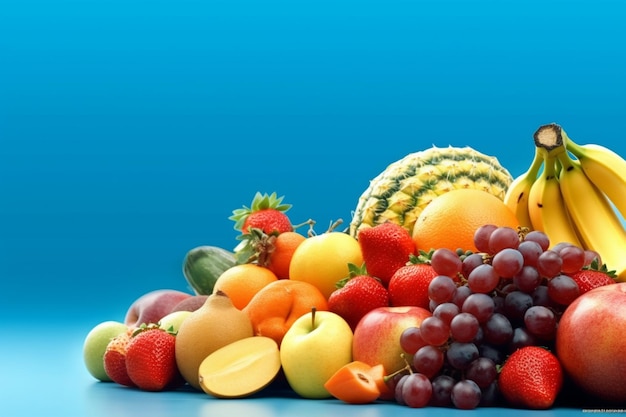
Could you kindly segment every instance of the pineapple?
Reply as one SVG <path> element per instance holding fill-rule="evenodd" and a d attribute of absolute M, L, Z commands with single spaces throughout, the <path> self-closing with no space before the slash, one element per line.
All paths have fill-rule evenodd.
<path fill-rule="evenodd" d="M 410 154 L 391 164 L 373 180 L 360 197 L 350 225 L 350 234 L 356 238 L 361 229 L 388 221 L 401 225 L 412 233 L 413 226 L 423 208 L 439 195 L 457 188 L 471 188 L 482 189 L 502 199 L 513 179 L 510 173 L 500 165 L 496 158 L 481 153 L 470 147 L 454 147 L 440 148 L 434 147 Z"/>

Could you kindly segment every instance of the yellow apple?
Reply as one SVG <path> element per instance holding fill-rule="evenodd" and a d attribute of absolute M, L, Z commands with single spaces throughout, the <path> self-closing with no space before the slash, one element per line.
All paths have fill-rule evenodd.
<path fill-rule="evenodd" d="M 324 386 L 327 380 L 340 368 L 352 360 L 352 349 L 353 333 L 349 325 L 342 317 L 335 313 L 327 311 L 313 311 L 297 319 L 287 331 L 282 341 L 280 349 L 280 358 L 284 374 L 290 387 L 299 395 L 304 398 L 316 399 L 332 397 Z"/>
<path fill-rule="evenodd" d="M 159 322 L 159 327 L 165 330 L 177 333 L 180 326 L 185 319 L 190 315 L 191 315 L 192 311 L 182 310 L 178 310 L 170 313 L 163 317 Z"/>
<path fill-rule="evenodd" d="M 289 267 L 289 276 L 292 280 L 309 282 L 319 288 L 327 299 L 336 288 L 336 282 L 350 275 L 349 264 L 361 266 L 364 261 L 359 243 L 354 237 L 342 232 L 328 232 L 310 237 L 300 243 L 294 252 Z"/>

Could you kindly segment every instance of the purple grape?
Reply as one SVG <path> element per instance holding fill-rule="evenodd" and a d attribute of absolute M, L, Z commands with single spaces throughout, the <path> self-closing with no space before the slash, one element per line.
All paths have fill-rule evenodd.
<path fill-rule="evenodd" d="M 480 357 L 471 362 L 465 372 L 465 377 L 475 382 L 481 389 L 486 387 L 493 383 L 496 380 L 498 373 L 497 367 L 495 362 L 489 358 L 484 357 Z"/>
<path fill-rule="evenodd" d="M 443 275 L 438 275 L 431 280 L 428 287 L 428 294 L 430 299 L 438 304 L 439 304 L 451 301 L 457 288 L 455 281 L 451 278 L 447 276 Z"/>
<path fill-rule="evenodd" d="M 432 393 L 431 400 L 429 405 L 439 407 L 448 407 L 452 405 L 451 394 L 453 386 L 456 384 L 456 380 L 452 377 L 448 375 L 442 374 L 437 376 L 433 379 L 431 383 L 432 387 Z"/>
<path fill-rule="evenodd" d="M 444 364 L 444 355 L 443 351 L 436 347 L 431 345 L 427 345 L 418 350 L 413 357 L 413 366 L 416 371 L 432 379 L 442 368 Z"/>
<path fill-rule="evenodd" d="M 478 266 L 484 263 L 483 255 L 479 253 L 473 253 L 463 259 L 462 269 L 462 273 L 463 277 L 467 278 L 473 269 Z"/>
<path fill-rule="evenodd" d="M 431 316 L 424 319 L 420 325 L 420 331 L 422 339 L 429 345 L 437 346 L 441 346 L 447 342 L 450 334 L 449 326 L 441 319 L 435 316 Z"/>
<path fill-rule="evenodd" d="M 471 290 L 467 285 L 463 285 L 458 287 L 454 293 L 453 297 L 451 301 L 455 304 L 460 308 L 461 308 L 463 304 L 469 295 L 473 294 Z"/>
<path fill-rule="evenodd" d="M 487 224 L 483 225 L 476 229 L 473 238 L 474 245 L 479 252 L 490 253 L 489 244 L 490 237 L 493 232 L 499 227 L 492 224 Z"/>
<path fill-rule="evenodd" d="M 467 379 L 457 382 L 453 387 L 451 395 L 452 402 L 454 406 L 460 409 L 474 409 L 479 405 L 481 398 L 481 391 L 479 386 L 474 381 Z"/>
<path fill-rule="evenodd" d="M 459 370 L 463 370 L 467 368 L 472 361 L 479 357 L 479 351 L 477 347 L 474 343 L 470 343 L 452 342 L 446 352 L 446 358 L 452 367 Z"/>
<path fill-rule="evenodd" d="M 518 349 L 527 346 L 532 346 L 537 344 L 537 338 L 530 333 L 523 327 L 516 327 L 513 332 L 513 335 L 508 347 L 508 352 L 513 352 Z"/>
<path fill-rule="evenodd" d="M 492 262 L 493 269 L 498 276 L 505 278 L 513 278 L 521 270 L 524 265 L 524 258 L 522 254 L 519 250 L 510 248 L 505 248 L 494 255 Z"/>
<path fill-rule="evenodd" d="M 408 354 L 413 355 L 418 349 L 427 344 L 424 340 L 421 335 L 421 329 L 416 326 L 410 326 L 401 333 L 399 342 L 402 349 Z"/>
<path fill-rule="evenodd" d="M 580 292 L 578 284 L 571 277 L 561 274 L 549 280 L 547 287 L 548 287 L 548 295 L 550 299 L 559 304 L 565 306 L 569 305 L 573 301 L 579 296 Z"/>
<path fill-rule="evenodd" d="M 473 314 L 461 312 L 453 318 L 450 324 L 450 334 L 455 341 L 462 342 L 469 342 L 473 341 L 477 334 L 480 327 L 480 323 Z"/>
<path fill-rule="evenodd" d="M 502 314 L 498 313 L 494 313 L 483 325 L 484 338 L 487 343 L 498 346 L 508 344 L 513 336 L 513 328 L 510 321 Z"/>
<path fill-rule="evenodd" d="M 493 313 L 495 309 L 495 304 L 493 300 L 489 295 L 480 293 L 473 293 L 468 296 L 463 303 L 461 310 L 463 312 L 467 312 L 475 316 L 480 323 L 484 323 Z"/>
<path fill-rule="evenodd" d="M 522 320 L 527 309 L 534 305 L 532 296 L 524 292 L 520 291 L 514 291 L 506 295 L 504 302 L 504 311 L 507 317 L 513 321 Z"/>
<path fill-rule="evenodd" d="M 520 242 L 518 233 L 516 229 L 509 227 L 501 226 L 503 227 L 499 227 L 490 234 L 488 243 L 489 247 L 489 254 L 496 254 L 504 249 L 508 248 L 517 249 Z"/>
<path fill-rule="evenodd" d="M 560 273 L 562 265 L 562 260 L 559 254 L 552 250 L 547 250 L 540 255 L 537 260 L 537 269 L 542 277 L 550 278 L 554 277 Z"/>
<path fill-rule="evenodd" d="M 443 303 L 438 305 L 433 311 L 433 316 L 440 318 L 442 321 L 448 325 L 450 325 L 451 320 L 460 313 L 460 307 L 452 302 Z"/>
<path fill-rule="evenodd" d="M 524 265 L 536 267 L 538 258 L 544 250 L 538 242 L 527 240 L 523 240 L 519 245 L 517 249 L 522 255 L 524 260 Z"/>
<path fill-rule="evenodd" d="M 463 262 L 460 257 L 456 252 L 446 248 L 438 248 L 431 254 L 431 266 L 438 275 L 444 275 L 453 278 L 462 272 L 462 266 Z"/>
<path fill-rule="evenodd" d="M 418 408 L 425 407 L 430 401 L 432 394 L 432 385 L 428 377 L 420 373 L 411 373 L 405 378 L 401 388 L 401 394 L 404 405 L 413 408 Z"/>
<path fill-rule="evenodd" d="M 476 267 L 469 275 L 467 279 L 467 284 L 473 293 L 481 293 L 485 294 L 489 293 L 495 289 L 500 281 L 500 277 L 496 272 L 493 266 L 488 264 L 483 264 Z"/>
<path fill-rule="evenodd" d="M 533 306 L 527 310 L 524 316 L 524 323 L 528 331 L 535 336 L 544 339 L 552 339 L 556 331 L 557 323 L 557 318 L 552 310 L 543 306 Z"/>
<path fill-rule="evenodd" d="M 562 249 L 559 253 L 562 259 L 562 272 L 566 274 L 575 272 L 579 270 L 584 267 L 585 261 L 585 250 L 579 247 L 574 245 L 570 245 Z"/>
<path fill-rule="evenodd" d="M 516 287 L 521 291 L 526 293 L 530 293 L 533 291 L 541 284 L 542 278 L 536 268 L 531 266 L 526 265 L 522 268 L 520 272 L 513 277 L 513 282 Z"/>
<path fill-rule="evenodd" d="M 531 231 L 524 236 L 524 241 L 532 241 L 538 243 L 541 247 L 543 251 L 547 251 L 550 245 L 550 241 L 547 235 L 543 232 L 536 230 L 535 231 Z"/>

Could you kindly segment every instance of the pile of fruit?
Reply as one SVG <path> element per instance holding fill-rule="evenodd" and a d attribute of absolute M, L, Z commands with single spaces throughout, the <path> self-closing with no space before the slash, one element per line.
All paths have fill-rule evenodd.
<path fill-rule="evenodd" d="M 536 155 L 527 172 L 514 179 L 495 159 L 469 148 L 433 148 L 412 154 L 392 164 L 374 180 L 360 198 L 348 229 L 340 232 L 340 220 L 322 233 L 315 233 L 312 220 L 294 225 L 286 213 L 291 207 L 275 194 L 256 194 L 250 206 L 234 210 L 231 218 L 240 234 L 233 250 L 206 245 L 190 249 L 183 261 L 183 274 L 193 292 L 159 289 L 140 296 L 129 308 L 123 321 L 102 321 L 87 334 L 83 348 L 86 369 L 97 379 L 147 391 L 175 390 L 184 387 L 219 398 L 242 398 L 261 394 L 279 380 L 303 399 L 333 398 L 355 405 L 389 400 L 413 408 L 432 406 L 465 409 L 494 406 L 548 409 L 570 388 L 610 404 L 626 404 L 626 387 L 622 382 L 626 366 L 622 352 L 626 347 L 626 231 L 620 216 L 626 216 L 626 161 L 604 147 L 574 144 L 558 125 L 541 126 L 535 134 Z"/>

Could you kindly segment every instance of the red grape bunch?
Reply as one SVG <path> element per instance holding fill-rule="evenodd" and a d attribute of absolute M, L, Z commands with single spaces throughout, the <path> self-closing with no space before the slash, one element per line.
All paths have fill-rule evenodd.
<path fill-rule="evenodd" d="M 400 346 L 411 356 L 410 371 L 402 373 L 392 380 L 396 402 L 410 406 L 447 406 L 465 409 L 494 405 L 499 401 L 497 382 L 498 368 L 511 353 L 520 347 L 534 345 L 553 347 L 559 317 L 565 309 L 579 294 L 578 284 L 569 276 L 599 258 L 598 254 L 568 243 L 560 243 L 551 247 L 547 235 L 539 231 L 519 231 L 512 228 L 484 225 L 475 231 L 474 242 L 478 252 L 457 252 L 446 249 L 437 249 L 432 253 L 431 264 L 437 275 L 430 283 L 428 291 L 432 316 L 425 319 L 420 326 L 406 329 L 399 340 Z"/>

